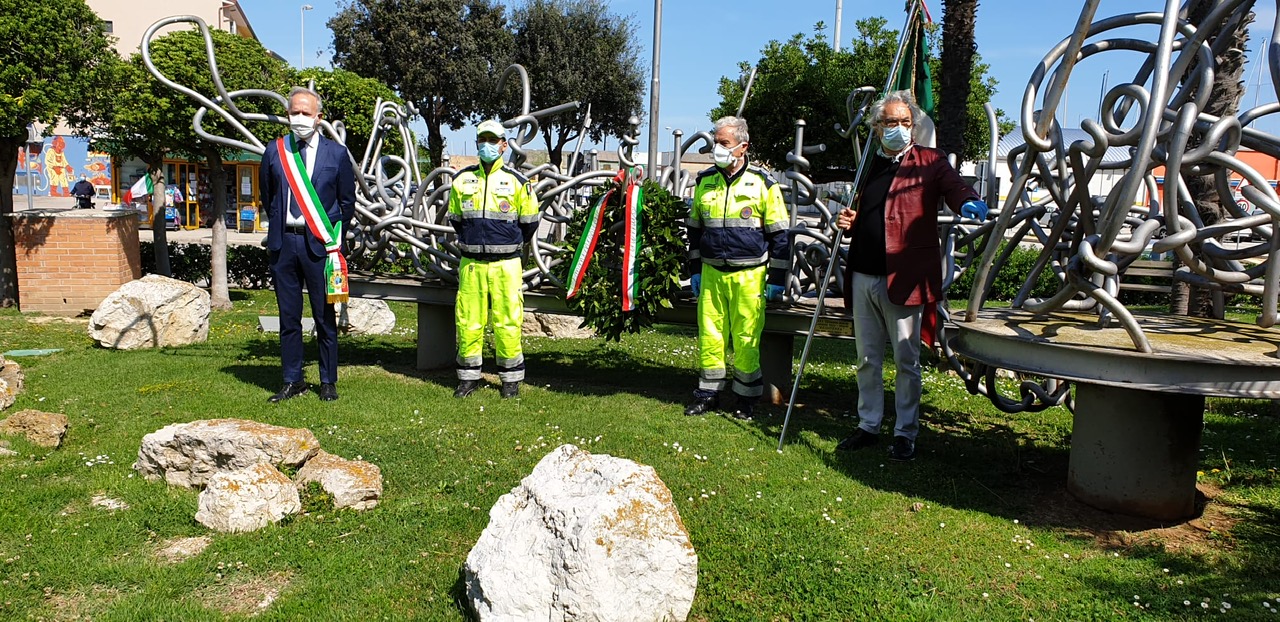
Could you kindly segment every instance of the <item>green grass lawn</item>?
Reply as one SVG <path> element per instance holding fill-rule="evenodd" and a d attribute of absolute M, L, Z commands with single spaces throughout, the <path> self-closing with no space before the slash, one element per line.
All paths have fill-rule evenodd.
<path fill-rule="evenodd" d="M 64 348 L 59 354 L 18 359 L 26 371 L 26 391 L 5 415 L 26 407 L 67 414 L 72 426 L 63 448 L 51 451 L 10 439 L 21 457 L 0 459 L 0 620 L 246 620 L 274 589 L 277 598 L 254 617 L 260 620 L 464 620 L 459 568 L 488 520 L 488 509 L 553 448 L 565 442 L 653 466 L 669 487 L 699 555 L 699 580 L 692 620 L 1153 620 L 1210 618 L 1280 620 L 1280 481 L 1276 474 L 1280 429 L 1270 401 L 1208 400 L 1201 486 L 1212 498 L 1203 517 L 1182 525 L 1158 525 L 1092 511 L 1064 493 L 1072 414 L 1061 408 L 1030 414 L 1002 414 L 947 372 L 927 369 L 919 459 L 909 465 L 888 462 L 885 446 L 848 456 L 834 454 L 834 444 L 853 428 L 852 344 L 827 340 L 816 342 L 784 452 L 775 451 L 784 406 L 744 423 L 724 416 L 685 418 L 681 410 L 695 383 L 695 338 L 687 328 L 665 326 L 615 342 L 527 338 L 528 380 L 519 400 L 501 401 L 493 384 L 465 400 L 453 400 L 454 373 L 416 371 L 414 307 L 398 304 L 399 330 L 392 336 L 341 340 L 340 401 L 323 404 L 313 395 L 271 406 L 265 399 L 281 385 L 276 337 L 256 332 L 256 316 L 276 314 L 271 292 L 236 292 L 234 310 L 214 314 L 208 343 L 184 348 L 122 353 L 95 346 L 83 322 L 34 322 L 12 310 L 0 310 L 0 349 Z M 229 416 L 312 430 L 328 452 L 378 463 L 385 478 L 384 500 L 371 512 L 333 511 L 311 504 L 311 512 L 250 534 L 213 534 L 194 521 L 197 493 L 142 480 L 131 468 L 142 436 L 171 423 Z M 174 564 L 155 553 L 173 539 L 211 535 L 212 545 L 196 556 Z M 121 499 L 130 509 L 111 511 L 91 505 L 95 494 Z M 307 379 L 318 382 L 312 350 Z"/>

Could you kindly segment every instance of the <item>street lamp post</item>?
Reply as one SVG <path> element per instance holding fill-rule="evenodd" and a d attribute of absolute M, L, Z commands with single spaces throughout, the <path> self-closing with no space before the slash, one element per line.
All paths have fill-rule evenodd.
<path fill-rule="evenodd" d="M 658 135 L 660 70 L 659 66 L 660 60 L 662 0 L 655 0 L 654 17 L 654 29 L 652 59 L 651 69 L 652 75 L 650 104 L 648 169 L 646 173 L 648 178 L 657 180 L 657 155 Z"/>
<path fill-rule="evenodd" d="M 305 12 L 313 9 L 314 7 L 309 4 L 303 4 L 300 8 L 300 58 L 299 69 L 304 69 L 306 64 L 305 59 Z"/>

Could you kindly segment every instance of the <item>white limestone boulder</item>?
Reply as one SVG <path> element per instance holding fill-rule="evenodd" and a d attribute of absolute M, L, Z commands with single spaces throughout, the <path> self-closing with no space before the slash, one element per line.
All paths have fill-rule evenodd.
<path fill-rule="evenodd" d="M 525 312 L 522 327 L 522 334 L 532 336 L 542 336 L 556 338 L 566 338 L 581 339 L 592 338 L 596 336 L 594 329 L 582 326 L 582 318 L 578 316 L 547 313 Z"/>
<path fill-rule="evenodd" d="M 13 405 L 17 397 L 23 391 L 24 377 L 20 364 L 0 356 L 0 411 Z"/>
<path fill-rule="evenodd" d="M 376 506 L 382 494 L 382 477 L 379 467 L 368 462 L 355 460 L 348 460 L 321 450 L 308 460 L 298 472 L 294 481 L 300 490 L 305 488 L 308 483 L 313 482 L 319 483 L 324 491 L 332 496 L 335 509 L 350 508 L 356 510 L 366 510 Z"/>
<path fill-rule="evenodd" d="M 199 496 L 195 520 L 208 528 L 221 532 L 242 532 L 253 531 L 280 521 L 285 515 L 297 513 L 302 509 L 297 489 L 289 478 L 269 464 L 262 463 L 231 471 L 218 472 L 209 478 L 204 489 Z"/>
<path fill-rule="evenodd" d="M 563 445 L 544 457 L 522 483 L 500 499 L 490 512 L 490 521 L 467 558 L 463 570 L 468 602 L 481 622 L 540 620 L 627 621 L 635 622 L 682 621 L 687 619 L 697 586 L 697 556 L 668 489 L 652 468 L 612 456 L 591 454 L 572 445 Z"/>
<path fill-rule="evenodd" d="M 337 318 L 338 328 L 350 335 L 382 335 L 389 334 L 394 331 L 396 323 L 396 316 L 385 301 L 373 299 L 351 298 L 345 304 L 341 305 Z"/>
<path fill-rule="evenodd" d="M 122 286 L 103 301 L 91 316 L 89 324 L 89 335 L 105 347 L 124 350 L 185 345 L 207 341 L 210 312 L 210 294 L 192 284 L 159 275 L 151 274 Z"/>
<path fill-rule="evenodd" d="M 170 425 L 144 436 L 133 468 L 149 480 L 162 479 L 171 485 L 193 488 L 204 486 L 211 477 L 218 472 L 236 470 L 258 464 L 299 466 L 320 450 L 319 442 L 310 430 L 289 428 L 236 419 L 212 419 Z"/>
<path fill-rule="evenodd" d="M 36 410 L 29 409 L 18 412 L 0 421 L 0 435 L 24 437 L 33 444 L 45 447 L 55 448 L 60 447 L 67 433 L 69 426 L 69 419 L 65 414 L 44 412 Z"/>

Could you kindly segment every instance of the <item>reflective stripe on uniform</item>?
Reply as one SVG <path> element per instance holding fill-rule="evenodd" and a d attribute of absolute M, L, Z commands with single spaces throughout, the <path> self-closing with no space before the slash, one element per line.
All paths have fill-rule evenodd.
<path fill-rule="evenodd" d="M 704 257 L 701 259 L 704 265 L 712 266 L 747 267 L 763 266 L 769 261 L 769 255 L 766 253 L 759 257 L 744 259 L 724 259 Z"/>
<path fill-rule="evenodd" d="M 458 243 L 458 248 L 465 253 L 480 254 L 490 254 L 494 255 L 514 253 L 520 251 L 521 244 L 495 245 L 475 245 Z"/>

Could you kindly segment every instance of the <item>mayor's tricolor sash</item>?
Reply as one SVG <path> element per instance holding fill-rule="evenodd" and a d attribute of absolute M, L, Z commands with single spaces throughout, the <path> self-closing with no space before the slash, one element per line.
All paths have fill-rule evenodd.
<path fill-rule="evenodd" d="M 277 140 L 277 148 L 287 182 L 311 233 L 322 242 L 327 253 L 325 266 L 326 298 L 328 303 L 347 302 L 349 295 L 347 264 L 341 252 L 341 223 L 331 223 L 319 199 L 298 149 L 293 133 Z"/>
<path fill-rule="evenodd" d="M 643 191 L 636 168 L 628 170 L 620 170 L 613 180 L 620 186 L 611 189 L 601 196 L 588 212 L 584 229 L 571 263 L 569 273 L 569 287 L 565 299 L 571 299 L 580 291 L 584 277 L 593 257 L 602 229 L 604 209 L 617 188 L 623 188 L 624 228 L 622 282 L 622 311 L 631 311 L 638 292 L 638 282 L 636 277 L 643 209 Z"/>

